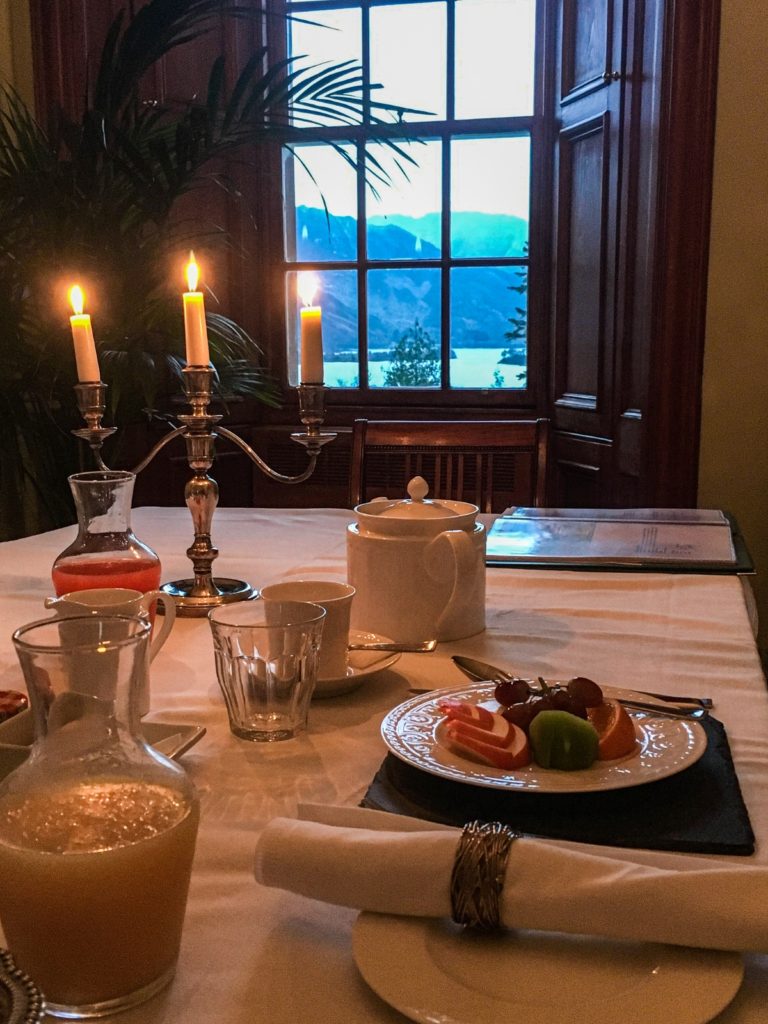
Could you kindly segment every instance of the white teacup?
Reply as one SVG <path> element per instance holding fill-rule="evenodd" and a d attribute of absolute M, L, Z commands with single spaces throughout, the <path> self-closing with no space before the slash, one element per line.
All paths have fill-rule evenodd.
<path fill-rule="evenodd" d="M 163 606 L 163 623 L 159 626 L 155 620 L 150 645 L 150 660 L 154 659 L 169 636 L 176 617 L 176 607 L 174 599 L 163 591 L 155 590 L 144 593 L 138 590 L 119 588 L 95 588 L 69 592 L 57 597 L 45 598 L 44 606 L 63 618 L 89 613 L 103 615 L 118 615 L 149 618 L 153 602 L 160 601 Z M 139 700 L 139 712 L 142 716 L 149 711 L 149 693 L 141 693 Z"/>
<path fill-rule="evenodd" d="M 347 674 L 351 604 L 356 589 L 347 583 L 318 579 L 298 579 L 274 583 L 261 589 L 262 600 L 294 601 L 312 603 L 323 607 L 326 611 L 319 654 L 318 676 L 315 691 L 315 696 L 324 696 L 328 687 L 323 685 L 324 681 L 330 682 L 345 678 Z M 336 693 L 336 688 L 332 687 L 330 692 Z"/>

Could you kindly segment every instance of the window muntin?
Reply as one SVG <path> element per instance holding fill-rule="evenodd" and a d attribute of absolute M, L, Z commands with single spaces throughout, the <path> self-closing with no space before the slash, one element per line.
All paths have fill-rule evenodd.
<path fill-rule="evenodd" d="M 329 275 L 321 281 L 327 386 L 378 392 L 385 388 L 450 389 L 464 394 L 475 389 L 520 393 L 526 391 L 528 355 L 527 296 L 531 165 L 534 157 L 534 26 L 537 0 L 364 0 L 341 7 L 330 0 L 289 4 L 299 14 L 325 24 L 350 13 L 360 16 L 360 48 L 366 81 L 383 84 L 371 97 L 434 112 L 402 114 L 400 131 L 414 141 L 398 140 L 419 166 L 400 168 L 395 153 L 381 142 L 381 127 L 367 118 L 359 128 L 328 129 L 327 135 L 357 154 L 356 189 L 349 180 L 353 173 L 328 145 L 300 145 L 295 152 L 311 169 L 300 173 L 286 160 L 286 279 L 300 269 L 356 271 L 357 294 L 331 292 L 343 279 Z M 431 23 L 428 68 L 414 68 L 403 41 L 418 38 L 406 25 Z M 298 359 L 294 341 L 299 299 L 287 289 L 290 383 L 296 383 Z M 359 324 L 359 356 L 350 360 L 348 323 Z M 413 352 L 416 372 L 408 374 L 402 355 Z M 492 59 L 484 69 L 483 49 L 472 30 L 482 37 Z M 391 176 L 389 187 L 376 180 L 383 170 Z M 474 77 L 479 85 L 474 95 L 465 82 Z M 506 37 L 507 48 L 496 46 L 496 34 Z M 432 357 L 438 351 L 437 381 Z M 435 65 L 442 88 L 435 87 Z M 396 33 L 396 46 L 386 35 Z"/>

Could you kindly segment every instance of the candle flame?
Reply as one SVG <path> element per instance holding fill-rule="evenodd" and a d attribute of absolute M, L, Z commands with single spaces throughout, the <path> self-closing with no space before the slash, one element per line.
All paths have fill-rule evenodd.
<path fill-rule="evenodd" d="M 311 306 L 315 295 L 319 287 L 319 281 L 316 274 L 309 272 L 303 272 L 298 274 L 298 292 L 302 302 L 306 306 Z"/>
<path fill-rule="evenodd" d="M 73 285 L 68 292 L 69 300 L 75 315 L 81 315 L 84 308 L 84 295 L 80 285 Z"/>
<path fill-rule="evenodd" d="M 186 276 L 188 287 L 188 291 L 192 292 L 196 291 L 199 279 L 199 269 L 195 259 L 194 252 L 190 250 L 189 257 L 190 262 L 188 264 L 186 268 Z"/>

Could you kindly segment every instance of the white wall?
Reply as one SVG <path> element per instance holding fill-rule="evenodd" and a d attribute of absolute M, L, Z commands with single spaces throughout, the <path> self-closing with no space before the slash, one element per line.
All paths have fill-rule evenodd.
<path fill-rule="evenodd" d="M 714 180 L 703 397 L 699 492 L 700 507 L 724 507 L 737 517 L 759 573 L 753 582 L 761 620 L 761 646 L 768 649 L 768 60 L 768 3 L 751 0 L 723 0 L 718 87 Z"/>

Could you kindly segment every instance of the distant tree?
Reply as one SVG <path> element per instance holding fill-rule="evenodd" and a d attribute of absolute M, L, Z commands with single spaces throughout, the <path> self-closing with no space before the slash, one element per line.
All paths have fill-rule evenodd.
<path fill-rule="evenodd" d="M 493 379 L 492 388 L 500 388 L 504 387 L 504 377 L 500 370 L 494 368 L 493 375 Z"/>
<path fill-rule="evenodd" d="M 390 387 L 397 386 L 435 386 L 440 384 L 440 353 L 437 346 L 417 319 L 412 327 L 406 330 L 391 351 L 391 362 L 384 375 L 384 386 Z"/>
<path fill-rule="evenodd" d="M 501 363 L 519 363 L 525 361 L 525 356 L 521 360 L 520 346 L 513 343 L 527 340 L 527 309 L 521 306 L 516 306 L 514 312 L 514 316 L 507 319 L 512 329 L 504 333 L 504 338 L 512 343 L 502 351 L 499 361 Z M 510 285 L 508 290 L 515 292 L 521 295 L 526 295 L 528 287 L 528 267 L 520 267 L 518 271 L 518 284 Z M 528 254 L 528 242 L 524 246 L 524 254 Z"/>

